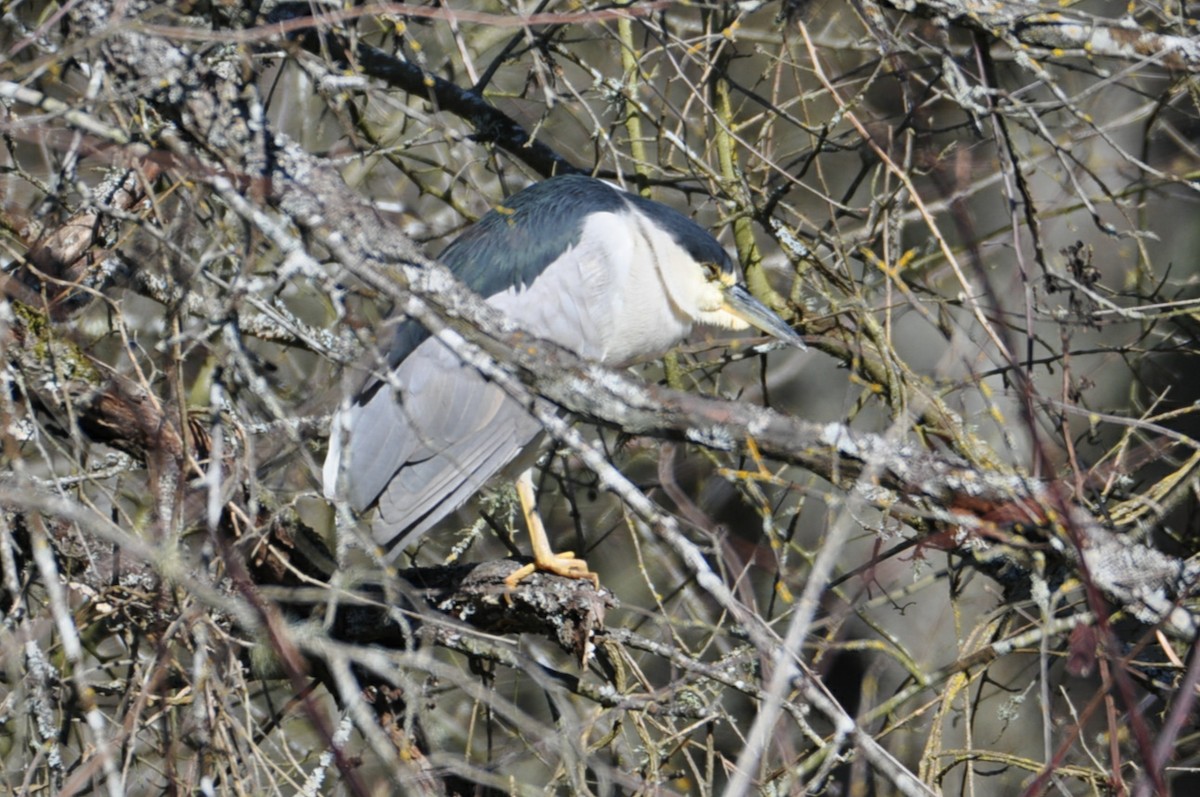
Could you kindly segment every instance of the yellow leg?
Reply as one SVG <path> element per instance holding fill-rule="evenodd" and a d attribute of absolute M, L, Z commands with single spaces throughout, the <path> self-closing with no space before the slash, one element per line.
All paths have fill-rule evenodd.
<path fill-rule="evenodd" d="M 510 589 L 516 587 L 519 582 L 537 570 L 547 571 L 564 577 L 590 580 L 595 587 L 599 588 L 599 579 L 596 573 L 589 571 L 585 561 L 574 557 L 572 552 L 553 553 L 543 524 L 537 512 L 533 485 L 532 470 L 525 470 L 517 480 L 516 487 L 531 540 L 534 562 L 519 569 L 508 576 L 504 581 Z"/>

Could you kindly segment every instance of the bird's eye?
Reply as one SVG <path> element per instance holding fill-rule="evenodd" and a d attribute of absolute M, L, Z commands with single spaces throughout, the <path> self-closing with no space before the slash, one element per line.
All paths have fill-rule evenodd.
<path fill-rule="evenodd" d="M 705 276 L 708 281 L 719 281 L 721 276 L 721 270 L 718 264 L 710 262 L 704 262 L 702 266 Z"/>

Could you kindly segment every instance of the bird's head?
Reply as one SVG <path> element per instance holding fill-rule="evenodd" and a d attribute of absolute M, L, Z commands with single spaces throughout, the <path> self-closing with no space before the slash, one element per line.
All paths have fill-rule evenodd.
<path fill-rule="evenodd" d="M 696 320 L 700 323 L 733 330 L 757 329 L 783 342 L 801 349 L 806 349 L 803 339 L 793 330 L 772 310 L 752 295 L 746 285 L 739 280 L 736 270 L 726 257 L 725 263 L 696 261 L 693 267 L 691 279 L 695 286 L 688 292 L 694 297 Z"/>

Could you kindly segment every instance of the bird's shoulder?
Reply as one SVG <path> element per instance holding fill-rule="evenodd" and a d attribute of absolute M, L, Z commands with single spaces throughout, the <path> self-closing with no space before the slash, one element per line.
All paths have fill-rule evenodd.
<path fill-rule="evenodd" d="M 446 247 L 438 257 L 468 288 L 486 299 L 508 291 L 525 291 L 557 259 L 580 243 L 588 218 L 599 213 L 621 213 L 631 210 L 628 194 L 598 179 L 572 174 L 552 178 L 532 185 L 506 199 L 487 213 Z M 416 320 L 406 320 L 397 325 L 388 353 L 388 367 L 394 369 L 430 337 L 428 330 Z M 359 392 L 359 404 L 369 400 L 380 386 L 377 380 L 367 377 Z"/>
<path fill-rule="evenodd" d="M 534 184 L 503 201 L 462 234 L 443 251 L 439 259 L 468 286 L 485 298 L 507 290 L 528 288 L 561 256 L 579 244 L 587 219 L 597 213 L 620 213 L 630 210 L 628 195 L 605 182 L 580 175 L 565 175 Z"/>

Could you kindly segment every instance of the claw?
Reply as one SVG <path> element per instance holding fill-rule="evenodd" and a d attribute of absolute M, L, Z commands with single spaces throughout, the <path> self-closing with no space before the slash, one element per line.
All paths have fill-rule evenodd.
<path fill-rule="evenodd" d="M 562 577 L 576 579 L 586 579 L 592 582 L 594 588 L 599 588 L 599 575 L 590 571 L 585 561 L 574 557 L 573 552 L 561 552 L 543 560 L 537 560 L 518 569 L 505 578 L 505 584 L 510 589 L 514 589 L 523 580 L 538 570 L 552 573 Z"/>
<path fill-rule="evenodd" d="M 590 580 L 595 588 L 599 589 L 599 578 L 597 574 L 589 570 L 585 560 L 576 558 L 572 552 L 554 553 L 551 549 L 544 526 L 536 510 L 531 471 L 525 471 L 516 482 L 517 490 L 532 543 L 534 562 L 515 571 L 505 579 L 505 584 L 510 590 L 516 587 L 519 582 L 537 570 L 549 572 L 567 578 Z"/>

